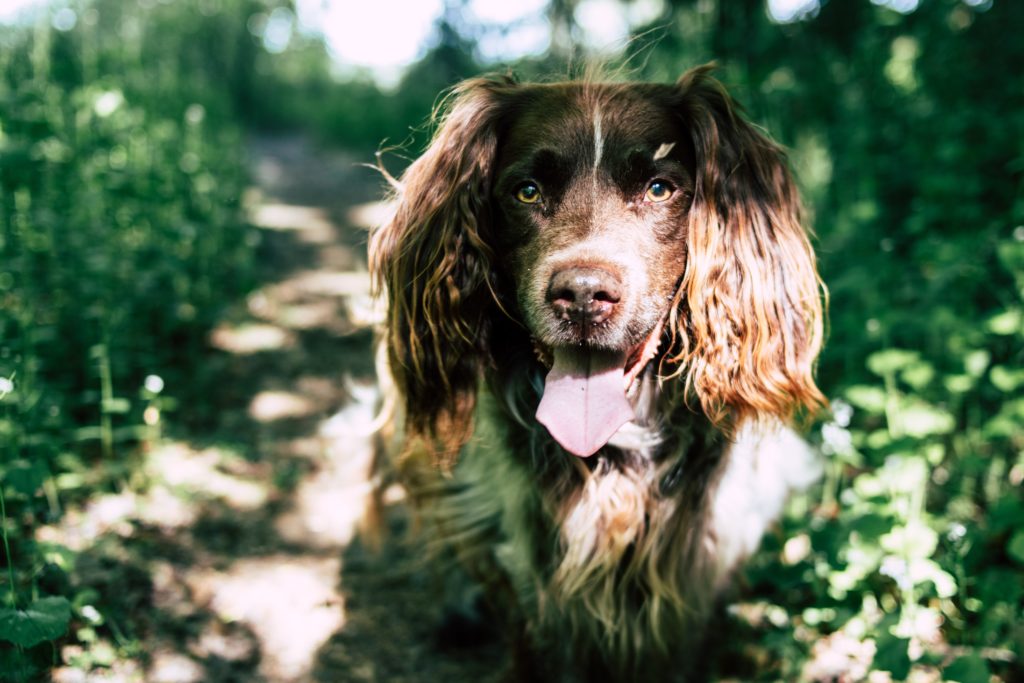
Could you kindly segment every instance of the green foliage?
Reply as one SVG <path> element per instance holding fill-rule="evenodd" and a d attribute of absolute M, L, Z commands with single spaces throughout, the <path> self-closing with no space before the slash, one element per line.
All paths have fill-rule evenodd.
<path fill-rule="evenodd" d="M 71 616 L 70 603 L 64 597 L 49 597 L 33 602 L 25 610 L 11 609 L 0 610 L 0 639 L 9 641 L 20 647 L 29 648 L 40 643 L 57 639 L 66 633 Z"/>
<path fill-rule="evenodd" d="M 778 537 L 770 537 L 747 571 L 755 606 L 737 605 L 735 650 L 717 666 L 724 677 L 747 656 L 742 680 L 822 679 L 828 653 L 899 680 L 931 676 L 952 681 L 1016 680 L 1024 675 L 1024 321 L 1024 46 L 1024 4 L 1010 0 L 932 0 L 905 14 L 868 0 L 822 2 L 817 14 L 791 24 L 772 24 L 761 0 L 672 0 L 657 23 L 658 43 L 637 42 L 629 75 L 669 82 L 690 66 L 715 59 L 722 79 L 772 135 L 788 146 L 814 229 L 822 276 L 830 290 L 830 331 L 818 373 L 833 413 L 813 433 L 828 461 L 823 486 L 794 500 Z M 269 0 L 178 0 L 170 4 L 96 0 L 80 5 L 75 29 L 57 32 L 48 23 L 0 32 L 0 478 L 8 505 L 3 521 L 8 596 L 0 621 L 0 669 L 27 679 L 47 666 L 41 651 L 70 626 L 92 667 L 111 663 L 103 596 L 68 588 L 76 553 L 34 540 L 33 526 L 60 517 L 63 502 L 131 477 L 130 445 L 156 437 L 143 412 L 170 410 L 200 358 L 203 336 L 222 305 L 244 290 L 250 280 L 254 237 L 241 218 L 243 125 L 277 128 L 300 126 L 361 153 L 395 145 L 415 157 L 430 131 L 425 121 L 444 87 L 496 66 L 477 63 L 471 26 L 441 24 L 436 43 L 393 89 L 383 88 L 368 76 L 336 81 L 323 44 L 297 34 L 281 55 L 260 49 L 258 27 L 280 3 Z M 561 61 L 537 58 L 514 66 L 523 75 L 565 73 Z M 574 3 L 559 1 L 557 15 L 570 23 Z"/>
<path fill-rule="evenodd" d="M 45 578 L 72 570 L 73 555 L 38 545 L 32 534 L 35 525 L 59 518 L 66 503 L 127 480 L 134 445 L 154 437 L 153 410 L 174 404 L 161 394 L 164 382 L 181 392 L 195 366 L 206 334 L 219 309 L 250 286 L 255 236 L 243 218 L 242 197 L 247 179 L 240 112 L 249 102 L 258 45 L 244 19 L 266 5 L 255 0 L 181 1 L 172 5 L 99 0 L 72 5 L 77 20 L 72 28 L 51 26 L 52 12 L 44 11 L 34 25 L 0 28 L 0 484 L 7 503 L 3 517 L 6 608 L 0 610 L 0 638 L 17 647 L 1 651 L 8 670 L 29 678 L 39 662 L 34 650 L 64 635 L 73 616 L 68 596 L 47 593 L 69 583 Z M 44 558 L 61 555 L 63 569 Z"/>

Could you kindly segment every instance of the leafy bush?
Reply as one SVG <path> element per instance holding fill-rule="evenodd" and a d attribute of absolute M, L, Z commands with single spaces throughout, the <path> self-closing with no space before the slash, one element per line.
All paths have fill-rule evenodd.
<path fill-rule="evenodd" d="M 189 0 L 149 8 L 116 0 L 96 0 L 42 16 L 34 27 L 5 27 L 0 34 L 0 439 L 0 459 L 8 607 L 0 611 L 0 637 L 19 649 L 0 651 L 0 669 L 26 677 L 51 655 L 45 642 L 63 634 L 72 615 L 64 596 L 38 597 L 60 581 L 43 581 L 48 573 L 69 571 L 73 554 L 33 544 L 32 527 L 61 515 L 62 503 L 126 479 L 130 473 L 121 443 L 135 443 L 153 436 L 159 408 L 173 406 L 162 386 L 180 387 L 196 363 L 204 336 L 220 307 L 250 286 L 255 235 L 244 221 L 241 199 L 247 179 L 238 108 L 244 106 L 257 44 L 246 28 L 246 17 L 264 5 L 244 0 L 216 3 Z"/>

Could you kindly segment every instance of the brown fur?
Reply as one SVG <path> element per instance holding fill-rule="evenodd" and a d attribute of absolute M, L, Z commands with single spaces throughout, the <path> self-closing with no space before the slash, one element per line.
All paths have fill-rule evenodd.
<path fill-rule="evenodd" d="M 574 83 L 522 86 L 507 79 L 467 81 L 446 101 L 432 145 L 402 176 L 395 218 L 372 236 L 371 271 L 389 303 L 384 342 L 405 418 L 405 481 L 442 538 L 499 599 L 512 627 L 521 630 L 534 648 L 586 679 L 665 675 L 685 642 L 696 642 L 701 619 L 723 579 L 751 548 L 788 490 L 807 479 L 778 466 L 787 459 L 809 470 L 807 451 L 781 425 L 799 411 L 813 411 L 824 403 L 811 375 L 822 337 L 822 288 L 783 151 L 744 119 L 723 89 L 704 66 L 686 73 L 675 85 Z M 638 416 L 593 457 L 582 460 L 563 451 L 533 419 L 552 347 L 581 344 L 627 353 L 638 375 L 628 395 Z M 622 286 L 611 318 L 591 327 L 553 316 L 545 296 L 553 274 L 568 264 L 599 268 Z M 769 490 L 762 510 L 747 500 L 752 473 L 765 466 L 775 469 L 758 475 Z M 669 182 L 674 194 L 665 203 L 643 201 L 653 176 Z M 543 188 L 544 202 L 530 206 L 513 198 L 526 179 Z M 720 510 L 735 495 L 752 515 L 744 529 Z M 662 350 L 644 367 L 638 350 L 654 335 Z M 438 476 L 427 462 L 454 469 L 450 477 Z"/>

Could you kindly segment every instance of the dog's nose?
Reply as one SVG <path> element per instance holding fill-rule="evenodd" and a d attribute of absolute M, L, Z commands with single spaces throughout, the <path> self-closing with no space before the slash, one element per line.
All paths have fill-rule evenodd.
<path fill-rule="evenodd" d="M 573 267 L 558 271 L 552 276 L 547 293 L 547 299 L 556 315 L 560 318 L 586 324 L 600 324 L 609 318 L 615 306 L 621 299 L 622 284 L 616 275 L 602 268 L 590 267 Z"/>

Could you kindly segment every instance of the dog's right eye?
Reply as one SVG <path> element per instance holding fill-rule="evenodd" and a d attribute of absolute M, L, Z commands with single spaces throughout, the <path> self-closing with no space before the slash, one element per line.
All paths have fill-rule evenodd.
<path fill-rule="evenodd" d="M 525 204 L 535 204 L 540 202 L 541 198 L 541 194 L 539 189 L 535 183 L 525 183 L 517 189 L 515 196 L 518 201 Z"/>

